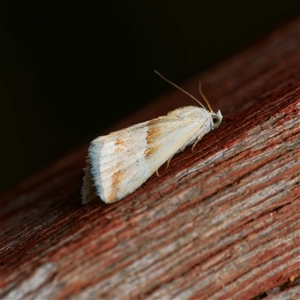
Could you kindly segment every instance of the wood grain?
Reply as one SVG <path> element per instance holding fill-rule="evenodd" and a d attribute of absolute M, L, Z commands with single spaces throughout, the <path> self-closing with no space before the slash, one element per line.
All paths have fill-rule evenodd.
<path fill-rule="evenodd" d="M 190 147 L 173 158 L 168 169 L 164 166 L 159 170 L 160 177 L 153 176 L 138 190 L 121 201 L 108 205 L 98 200 L 82 207 L 80 196 L 87 144 L 1 196 L 1 299 L 230 299 L 300 299 L 300 81 L 299 32 L 300 20 L 296 19 L 270 33 L 252 46 L 212 69 L 186 82 L 182 87 L 196 95 L 200 77 L 205 92 L 215 110 L 220 109 L 225 117 L 219 129 L 205 136 L 192 153 Z M 177 90 L 164 95 L 129 118 L 115 125 L 111 130 L 155 117 L 186 103 L 186 97 Z"/>

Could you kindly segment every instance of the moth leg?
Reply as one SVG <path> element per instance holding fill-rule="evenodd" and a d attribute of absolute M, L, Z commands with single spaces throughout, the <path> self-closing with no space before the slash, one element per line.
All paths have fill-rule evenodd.
<path fill-rule="evenodd" d="M 168 168 L 171 160 L 175 154 L 173 155 L 168 159 L 166 169 Z"/>
<path fill-rule="evenodd" d="M 196 137 L 198 138 L 196 140 L 192 147 L 192 154 L 194 151 L 194 149 L 198 142 L 202 139 L 205 134 L 206 133 L 202 134 Z"/>
<path fill-rule="evenodd" d="M 193 145 L 191 151 L 192 149 L 192 154 L 194 151 L 194 149 L 200 139 L 197 138 L 194 144 Z"/>
<path fill-rule="evenodd" d="M 155 172 L 158 178 L 160 176 L 158 170 L 158 168 Z"/>

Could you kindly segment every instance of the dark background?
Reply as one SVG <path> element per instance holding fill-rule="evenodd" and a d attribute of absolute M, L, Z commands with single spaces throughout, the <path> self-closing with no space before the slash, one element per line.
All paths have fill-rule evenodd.
<path fill-rule="evenodd" d="M 272 29 L 299 14 L 299 1 L 169 1 L 165 0 L 115 1 L 11 1 L 0 2 L 1 32 L 1 190 L 6 189 L 59 157 L 71 149 L 93 138 L 98 133 L 155 97 L 166 85 L 153 73 L 153 69 L 157 69 L 170 79 L 177 82 L 212 66 L 243 48 Z"/>

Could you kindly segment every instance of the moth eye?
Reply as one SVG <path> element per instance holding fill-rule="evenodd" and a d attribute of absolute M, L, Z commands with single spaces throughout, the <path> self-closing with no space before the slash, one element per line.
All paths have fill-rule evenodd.
<path fill-rule="evenodd" d="M 220 121 L 221 120 L 217 117 L 213 117 L 213 122 L 214 124 L 218 124 Z"/>
<path fill-rule="evenodd" d="M 213 124 L 214 128 L 220 127 L 219 126 L 221 122 L 220 118 L 219 117 L 215 115 L 215 116 L 212 117 Z"/>

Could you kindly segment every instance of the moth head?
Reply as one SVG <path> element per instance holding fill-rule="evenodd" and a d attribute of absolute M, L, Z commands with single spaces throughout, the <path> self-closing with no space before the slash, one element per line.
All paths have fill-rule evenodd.
<path fill-rule="evenodd" d="M 222 121 L 223 117 L 219 109 L 217 113 L 214 113 L 211 107 L 209 102 L 203 93 L 201 87 L 201 82 L 199 82 L 199 92 L 202 97 L 205 101 L 209 109 L 209 112 L 202 103 L 197 99 L 186 91 L 181 88 L 163 76 L 157 71 L 155 69 L 154 72 L 158 75 L 164 80 L 172 85 L 181 91 L 189 96 L 197 102 L 202 108 L 206 110 L 209 115 L 210 112 L 211 118 L 211 129 L 215 129 L 219 127 Z"/>
<path fill-rule="evenodd" d="M 215 129 L 219 127 L 222 121 L 223 117 L 220 111 L 219 109 L 217 113 L 211 112 L 212 128 Z"/>

